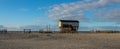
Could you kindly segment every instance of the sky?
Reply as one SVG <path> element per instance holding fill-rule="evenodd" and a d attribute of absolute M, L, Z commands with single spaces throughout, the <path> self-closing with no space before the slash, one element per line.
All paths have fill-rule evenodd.
<path fill-rule="evenodd" d="M 58 20 L 62 19 L 63 20 L 78 20 L 80 21 L 80 25 L 79 30 L 119 30 L 120 28 L 120 13 L 119 15 L 120 11 L 120 0 L 0 0 L 0 27 L 1 29 L 5 28 L 11 31 L 11 30 L 13 31 L 27 29 L 38 30 L 42 29 L 45 30 L 47 25 L 49 25 L 51 26 L 51 30 L 59 30 L 58 25 Z"/>

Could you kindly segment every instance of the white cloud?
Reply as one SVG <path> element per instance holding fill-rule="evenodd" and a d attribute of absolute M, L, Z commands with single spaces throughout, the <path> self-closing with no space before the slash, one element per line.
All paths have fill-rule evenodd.
<path fill-rule="evenodd" d="M 106 22 L 104 21 L 111 22 L 118 22 L 119 24 L 120 18 L 120 9 L 115 9 L 111 10 L 102 10 L 99 12 L 95 14 L 97 22 L 98 21 L 101 21 L 104 22 L 102 21 Z"/>
<path fill-rule="evenodd" d="M 120 4 L 120 0 L 83 0 L 85 1 L 81 1 L 69 3 L 64 3 L 59 5 L 55 5 L 49 10 L 49 14 L 48 17 L 54 20 L 65 19 L 73 19 L 83 21 L 88 21 L 88 19 L 86 17 L 85 12 L 87 11 L 91 11 L 96 9 L 100 9 L 108 6 L 112 6 L 118 4 Z"/>

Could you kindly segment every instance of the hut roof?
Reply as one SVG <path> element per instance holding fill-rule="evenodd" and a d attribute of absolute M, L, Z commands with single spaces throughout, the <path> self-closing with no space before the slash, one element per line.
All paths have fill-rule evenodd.
<path fill-rule="evenodd" d="M 77 20 L 60 20 L 58 21 L 65 22 L 78 22 L 79 24 L 79 21 Z"/>

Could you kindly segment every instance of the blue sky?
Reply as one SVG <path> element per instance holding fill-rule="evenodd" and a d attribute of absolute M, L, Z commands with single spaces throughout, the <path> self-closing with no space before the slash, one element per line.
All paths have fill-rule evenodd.
<path fill-rule="evenodd" d="M 48 19 L 47 16 L 47 12 L 49 7 L 53 5 L 58 4 L 65 3 L 74 2 L 75 0 L 67 0 L 63 1 L 59 0 L 50 0 L 52 1 L 48 0 L 43 0 L 45 1 L 41 0 L 0 0 L 0 11 L 1 15 L 0 13 L 0 19 L 1 25 L 8 26 L 21 25 L 19 26 L 24 25 L 34 25 L 37 23 L 34 21 L 37 21 L 37 19 L 47 19 L 47 20 L 44 21 L 47 21 Z M 79 0 L 76 0 L 77 1 Z"/>
<path fill-rule="evenodd" d="M 41 26 L 45 26 L 49 24 L 53 26 L 57 26 L 54 28 L 57 28 L 58 23 L 57 23 L 59 19 L 64 19 L 75 20 L 79 20 L 80 22 L 80 26 L 81 28 L 79 29 L 84 30 L 90 30 L 92 28 L 98 29 L 98 28 L 107 30 L 108 26 L 111 27 L 111 30 L 115 29 L 115 28 L 115 27 L 119 27 L 120 16 L 119 11 L 120 13 L 120 1 L 118 0 L 0 0 L 0 25 L 4 27 L 1 27 L 2 28 L 6 28 L 10 30 L 13 30 L 22 28 L 22 29 L 26 27 L 27 25 L 27 28 L 32 28 L 41 29 Z M 118 29 L 116 29 L 116 30 L 120 30 Z M 81 29 L 84 28 L 86 29 Z"/>

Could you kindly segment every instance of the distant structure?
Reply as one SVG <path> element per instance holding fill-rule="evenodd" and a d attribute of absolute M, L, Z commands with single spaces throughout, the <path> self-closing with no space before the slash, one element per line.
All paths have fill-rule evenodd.
<path fill-rule="evenodd" d="M 66 32 L 70 33 L 77 32 L 77 31 L 79 27 L 79 21 L 77 20 L 59 20 L 59 24 L 60 32 L 64 33 L 68 33 Z"/>
<path fill-rule="evenodd" d="M 24 33 L 31 33 L 31 29 L 24 29 Z"/>
<path fill-rule="evenodd" d="M 46 30 L 39 30 L 39 33 L 52 33 L 50 24 L 48 25 L 46 25 Z"/>
<path fill-rule="evenodd" d="M 7 33 L 7 29 L 0 29 L 0 33 L 6 34 Z"/>

